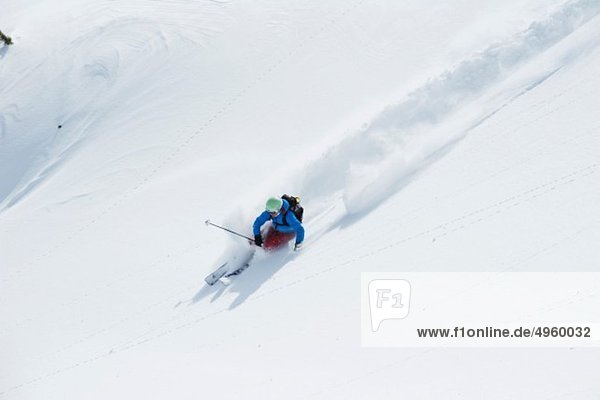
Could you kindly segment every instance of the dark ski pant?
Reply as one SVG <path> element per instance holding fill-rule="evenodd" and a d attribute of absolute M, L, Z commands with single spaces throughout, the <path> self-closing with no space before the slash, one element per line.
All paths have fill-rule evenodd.
<path fill-rule="evenodd" d="M 281 247 L 287 244 L 291 240 L 295 238 L 295 232 L 281 232 L 272 227 L 269 227 L 264 239 L 263 248 L 266 250 L 273 250 Z"/>

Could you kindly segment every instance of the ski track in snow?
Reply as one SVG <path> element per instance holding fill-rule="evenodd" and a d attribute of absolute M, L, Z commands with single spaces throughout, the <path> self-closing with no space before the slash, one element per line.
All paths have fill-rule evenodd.
<path fill-rule="evenodd" d="M 492 88 L 494 84 L 509 76 L 513 71 L 563 39 L 600 13 L 600 3 L 593 0 L 570 1 L 544 20 L 532 23 L 528 29 L 504 41 L 494 44 L 410 93 L 402 102 L 387 107 L 365 127 L 331 148 L 305 168 L 299 192 L 309 199 L 330 198 L 340 192 L 348 213 L 359 215 L 372 209 L 395 193 L 415 175 L 446 153 L 471 130 L 507 105 L 553 76 L 561 66 L 529 83 L 524 89 L 494 111 L 475 122 L 454 131 L 435 132 L 435 128 L 456 111 Z"/>
<path fill-rule="evenodd" d="M 389 159 L 392 153 L 403 152 L 408 140 L 423 132 L 422 125 L 438 124 L 455 109 L 487 89 L 517 66 L 523 63 L 574 31 L 597 14 L 600 7 L 597 2 L 585 0 L 568 3 L 542 22 L 535 22 L 525 31 L 508 40 L 491 46 L 471 59 L 465 60 L 452 70 L 435 79 L 408 95 L 405 101 L 385 109 L 368 127 L 329 150 L 321 159 L 317 159 L 307 171 L 301 191 L 307 198 L 312 199 L 350 189 L 356 176 L 353 172 L 357 165 L 378 170 L 375 175 L 382 175 L 387 178 L 379 181 L 377 187 L 386 187 L 384 191 L 375 190 L 362 195 L 366 202 L 357 211 L 376 205 L 395 192 L 399 183 L 425 164 L 434 160 L 437 152 L 454 141 L 456 137 L 435 138 L 434 145 L 428 147 L 429 153 L 420 153 L 409 163 L 405 163 L 399 169 L 396 164 L 389 175 L 377 168 L 390 168 L 382 159 Z M 64 245 L 125 199 L 125 195 L 94 220 L 42 256 L 38 260 Z M 193 139 L 198 130 L 137 185 L 132 190 L 136 190 Z M 522 92 L 516 95 L 513 99 L 522 95 L 548 79 L 557 69 L 532 83 Z M 136 277 L 137 273 L 130 273 L 114 281 Z M 448 222 L 418 236 L 447 227 Z M 100 63 L 95 70 L 106 71 L 111 69 Z M 77 298 L 58 306 L 63 307 L 83 299 Z M 337 175 L 327 173 L 333 169 L 345 172 Z M 12 327 L 36 318 L 28 317 L 17 323 Z M 111 74 L 100 73 L 104 79 L 110 79 Z M 352 204 L 352 199 L 346 196 L 346 205 Z M 352 8 L 347 8 L 338 18 L 342 17 Z M 267 73 L 263 74 L 252 83 L 257 83 Z M 323 170 L 326 175 L 313 173 Z M 296 50 L 292 50 L 287 57 L 291 57 Z M 275 68 L 279 64 L 274 64 L 267 72 Z M 139 273 L 145 273 L 147 269 L 140 269 Z M 111 287 L 111 283 L 98 288 Z M 478 124 L 491 116 L 487 115 Z M 77 41 L 87 43 L 83 38 Z"/>
<path fill-rule="evenodd" d="M 496 217 L 507 210 L 556 190 L 561 186 L 571 184 L 580 178 L 584 178 L 597 172 L 600 164 L 593 164 L 575 171 L 549 182 L 543 183 L 484 207 L 416 233 L 412 235 L 378 247 L 372 250 L 296 278 L 290 274 L 273 277 L 274 287 L 244 299 L 245 302 L 251 302 L 265 298 L 293 286 L 304 283 L 373 256 L 414 240 L 431 237 L 433 241 L 489 218 Z M 193 308 L 181 315 L 177 315 L 149 330 L 121 344 L 111 344 L 109 349 L 89 358 L 62 368 L 7 389 L 2 395 L 34 383 L 41 381 L 121 352 L 126 351 L 192 327 L 209 319 L 231 310 L 231 306 L 227 306 L 196 316 Z M 149 312 L 156 307 L 175 301 L 179 297 L 197 287 L 197 283 L 179 288 L 158 300 L 102 329 L 94 331 L 77 341 L 47 354 L 37 356 L 41 359 L 55 356 L 75 346 L 81 345 L 85 342 Z M 515 259 L 512 264 L 503 267 L 505 272 L 527 259 L 540 254 L 557 245 L 557 243 L 539 250 L 533 249 L 533 253 L 522 259 Z M 308 253 L 308 262 L 319 259 L 319 253 Z M 211 343 L 211 347 L 225 344 Z M 130 275 L 122 279 L 130 278 L 135 275 Z M 166 324 L 173 327 L 165 328 Z"/>
<path fill-rule="evenodd" d="M 14 161 L 8 160 L 0 164 L 5 169 L 10 168 L 12 181 L 0 187 L 0 214 L 13 206 L 30 193 L 54 170 L 70 158 L 70 150 L 80 146 L 86 137 L 89 126 L 100 120 L 114 105 L 115 99 L 123 85 L 131 85 L 135 80 L 136 70 L 147 67 L 146 58 L 151 57 L 166 57 L 169 52 L 169 37 L 176 36 L 194 43 L 204 44 L 220 32 L 212 25 L 223 19 L 222 10 L 224 4 L 207 2 L 200 7 L 194 2 L 183 0 L 152 6 L 158 7 L 162 14 L 159 20 L 144 14 L 144 1 L 115 6 L 111 3 L 90 4 L 85 7 L 85 15 L 100 19 L 114 17 L 100 26 L 95 26 L 69 41 L 67 46 L 52 51 L 35 65 L 20 73 L 17 77 L 0 83 L 0 96 L 18 88 L 22 91 L 36 91 L 37 87 L 26 86 L 28 82 L 49 80 L 43 68 L 49 64 L 58 66 L 64 59 L 72 60 L 71 66 L 57 76 L 53 76 L 43 95 L 49 99 L 48 104 L 55 104 L 53 116 L 40 115 L 38 119 L 58 119 L 66 128 L 53 134 L 49 133 L 47 127 L 52 123 L 35 123 L 20 129 L 27 132 L 26 138 L 13 141 L 14 150 L 20 154 Z M 0 121 L 5 121 L 2 113 L 18 121 L 19 109 L 15 104 L 15 111 L 1 110 Z M 212 24 L 202 25 L 190 23 L 201 15 L 205 21 L 214 20 Z M 181 19 L 182 8 L 189 10 L 190 22 Z M 7 135 L 3 126 L 0 137 Z M 21 179 L 13 182 L 15 176 Z"/>
<path fill-rule="evenodd" d="M 535 80 L 492 112 L 478 118 L 462 130 L 432 137 L 427 137 L 427 130 L 443 122 L 517 68 L 564 38 L 595 16 L 600 10 L 598 1 L 571 1 L 543 21 L 534 23 L 525 31 L 506 41 L 493 45 L 409 94 L 404 101 L 388 107 L 367 126 L 330 149 L 325 155 L 313 161 L 306 171 L 300 191 L 312 201 L 342 194 L 347 213 L 360 216 L 398 191 L 412 177 L 444 154 L 471 129 L 481 124 L 516 99 L 542 84 L 560 70 L 560 66 Z M 409 235 L 375 247 L 370 250 L 297 277 L 298 273 L 293 271 L 273 277 L 273 287 L 250 295 L 244 301 L 253 302 L 396 247 L 418 239 L 437 241 L 485 220 L 499 216 L 504 212 L 582 179 L 594 180 L 600 164 L 594 163 L 571 171 L 553 180 L 541 183 L 487 205 Z M 0 392 L 3 396 L 25 387 L 189 328 L 230 310 L 230 305 L 199 314 L 193 307 L 158 324 L 133 338 L 107 345 L 110 349 L 95 354 L 7 388 Z M 34 264 L 66 244 L 115 208 L 151 179 L 199 134 L 209 129 L 211 123 L 222 115 L 252 87 L 265 78 L 282 63 L 288 61 L 298 49 L 294 49 L 283 59 L 274 64 L 208 120 L 204 126 L 190 135 L 165 158 L 158 160 L 156 166 L 133 187 L 91 220 L 32 262 Z M 38 354 L 41 359 L 55 356 L 173 301 L 187 294 L 198 285 L 185 282 L 158 299 L 100 329 L 89 332 L 78 340 L 46 354 Z M 114 285 L 164 267 L 172 261 L 165 257 L 148 266 L 128 273 L 79 297 L 57 305 L 54 310 L 70 306 Z M 109 52 L 84 68 L 91 77 L 110 82 L 119 63 L 119 56 Z M 11 195 L 6 207 L 10 207 L 36 188 L 36 183 L 61 165 L 60 157 L 42 170 L 23 188 Z M 3 328 L 2 333 L 23 325 L 39 316 L 33 315 Z M 61 150 L 61 154 L 76 149 L 76 140 Z M 329 210 L 319 212 L 309 223 L 317 223 Z M 320 253 L 307 251 L 306 261 L 319 258 Z M 533 257 L 550 247 L 533 250 L 529 257 Z M 0 133 L 4 133 L 4 114 L 0 120 Z M 339 19 L 359 4 L 357 3 L 340 14 Z M 193 244 L 187 251 L 193 251 L 199 245 Z M 594 134 L 596 126 L 584 134 Z M 224 341 L 210 346 L 226 345 Z M 310 39 L 317 37 L 327 25 Z M 537 118 L 549 115 L 552 109 Z M 332 169 L 341 173 L 332 174 Z M 515 265 L 522 261 L 516 258 Z"/>
<path fill-rule="evenodd" d="M 358 7 L 365 0 L 359 0 L 349 5 L 331 18 L 311 35 L 305 38 L 297 47 L 290 49 L 285 56 L 274 61 L 269 67 L 257 74 L 255 79 L 230 99 L 198 128 L 177 145 L 163 158 L 158 160 L 152 169 L 147 172 L 139 181 L 93 218 L 52 247 L 19 269 L 22 271 L 26 268 L 31 268 L 41 261 L 79 236 L 113 210 L 117 208 L 154 178 L 159 172 L 185 149 L 201 134 L 206 134 L 213 123 L 224 115 L 231 107 L 242 99 L 249 91 L 271 75 L 282 65 L 288 62 L 309 43 L 315 40 Z M 5 200 L 0 205 L 0 214 L 9 207 L 4 203 L 15 205 L 17 201 Z M 23 198 L 26 193 L 22 193 L 18 198 Z M 30 190 L 31 191 L 32 187 L 28 185 Z"/>

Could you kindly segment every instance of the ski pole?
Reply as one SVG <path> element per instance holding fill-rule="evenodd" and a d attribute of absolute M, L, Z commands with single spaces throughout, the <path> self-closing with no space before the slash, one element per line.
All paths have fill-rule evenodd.
<path fill-rule="evenodd" d="M 208 226 L 213 226 L 221 229 L 231 233 L 249 240 L 254 243 L 254 239 L 253 239 L 242 234 L 236 232 L 227 228 L 217 225 L 211 222 L 209 221 L 211 220 L 206 220 L 205 223 Z"/>

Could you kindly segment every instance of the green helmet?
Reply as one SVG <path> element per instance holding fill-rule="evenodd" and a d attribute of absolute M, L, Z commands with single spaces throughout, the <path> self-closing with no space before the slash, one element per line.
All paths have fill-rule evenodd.
<path fill-rule="evenodd" d="M 280 198 L 276 197 L 272 197 L 267 200 L 266 205 L 266 211 L 271 212 L 269 213 L 279 212 L 283 204 L 283 200 Z"/>

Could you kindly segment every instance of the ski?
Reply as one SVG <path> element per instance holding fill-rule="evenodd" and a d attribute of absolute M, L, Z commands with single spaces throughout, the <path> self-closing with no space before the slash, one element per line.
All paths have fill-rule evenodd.
<path fill-rule="evenodd" d="M 246 269 L 250 266 L 250 262 L 254 256 L 254 250 L 244 256 L 242 263 L 238 268 L 231 272 L 230 273 L 230 269 L 235 268 L 239 261 L 239 256 L 223 264 L 213 272 L 206 277 L 205 281 L 209 286 L 213 286 L 217 281 L 220 281 L 226 285 L 231 282 L 231 278 L 240 274 Z"/>
<path fill-rule="evenodd" d="M 225 275 L 225 277 L 227 277 L 236 276 L 240 274 L 246 269 L 249 267 L 249 263 L 246 263 L 236 270 L 232 272 Z"/>
<path fill-rule="evenodd" d="M 249 267 L 249 263 L 246 263 L 236 270 L 230 273 L 224 275 L 218 279 L 218 280 L 226 286 L 230 285 L 235 277 L 236 277 Z"/>
<path fill-rule="evenodd" d="M 205 278 L 205 282 L 210 286 L 214 285 L 221 278 L 227 274 L 228 270 L 227 266 L 227 262 L 223 264 L 213 272 L 210 274 Z"/>

